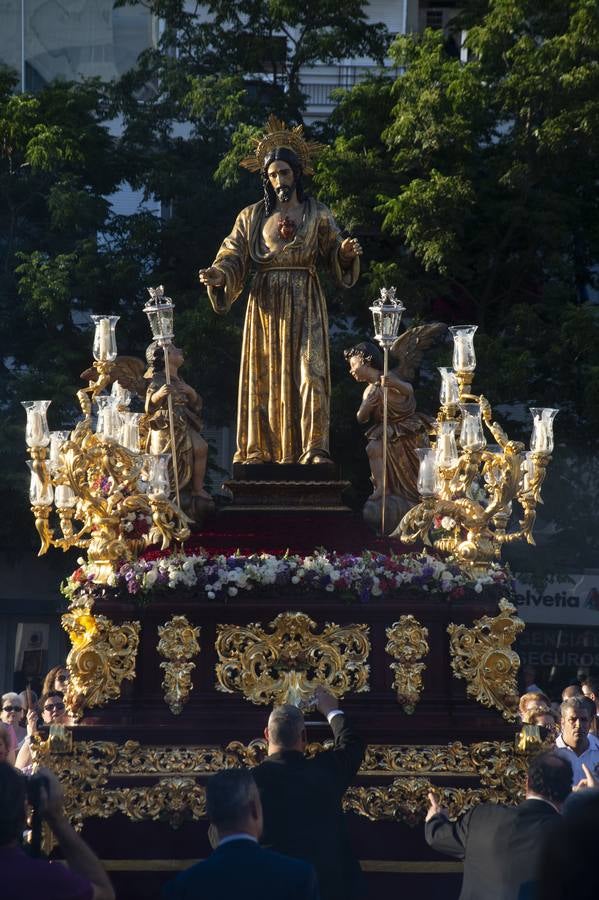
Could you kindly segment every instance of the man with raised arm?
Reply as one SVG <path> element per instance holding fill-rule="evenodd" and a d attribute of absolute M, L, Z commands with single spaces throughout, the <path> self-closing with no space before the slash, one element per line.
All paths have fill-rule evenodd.
<path fill-rule="evenodd" d="M 334 696 L 320 686 L 315 691 L 316 708 L 326 717 L 333 732 L 334 747 L 308 758 L 305 754 L 307 742 L 306 728 L 302 712 L 292 705 L 274 706 L 265 731 L 268 744 L 268 758 L 252 771 L 261 794 L 264 814 L 263 844 L 281 852 L 307 860 L 316 867 L 322 900 L 352 900 L 363 896 L 361 868 L 351 849 L 342 806 L 343 795 L 359 769 L 365 750 L 364 741 L 356 734 Z"/>

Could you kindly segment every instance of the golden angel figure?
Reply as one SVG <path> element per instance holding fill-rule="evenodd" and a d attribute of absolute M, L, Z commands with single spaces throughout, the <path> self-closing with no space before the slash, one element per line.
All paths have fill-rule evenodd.
<path fill-rule="evenodd" d="M 340 287 L 351 288 L 358 278 L 361 248 L 357 240 L 343 237 L 328 208 L 305 193 L 301 178 L 312 173 L 310 158 L 319 147 L 304 140 L 301 126 L 291 130 L 272 116 L 266 134 L 257 144 L 255 155 L 241 163 L 251 170 L 261 172 L 265 198 L 241 211 L 229 236 L 224 241 L 211 267 L 200 271 L 200 281 L 206 285 L 215 312 L 224 314 L 239 296 L 251 271 L 255 272 L 250 288 L 245 321 L 238 393 L 237 450 L 233 461 L 244 463 L 329 463 L 329 426 L 330 386 L 328 320 L 325 299 L 315 266 L 325 263 Z"/>
<path fill-rule="evenodd" d="M 387 500 L 384 531 L 391 533 L 406 512 L 420 502 L 417 486 L 419 464 L 416 449 L 429 446 L 429 434 L 433 433 L 434 419 L 417 411 L 412 382 L 424 351 L 447 329 L 445 325 L 436 323 L 410 329 L 401 335 L 389 351 L 398 364 L 388 372 L 386 383 L 383 373 L 384 365 L 382 351 L 372 342 L 363 342 L 343 351 L 353 378 L 367 384 L 357 415 L 358 422 L 362 424 L 372 423 L 366 432 L 367 444 L 366 450 L 370 465 L 373 490 L 364 508 L 364 519 L 373 527 L 380 528 L 383 485 L 383 399 L 385 382 L 388 390 L 387 447 Z"/>

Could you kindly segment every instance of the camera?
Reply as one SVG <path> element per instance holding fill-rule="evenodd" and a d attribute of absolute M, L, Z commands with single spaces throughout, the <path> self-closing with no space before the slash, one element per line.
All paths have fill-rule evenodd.
<path fill-rule="evenodd" d="M 31 808 L 30 823 L 30 830 L 31 834 L 29 844 L 31 856 L 40 857 L 42 854 L 41 849 L 42 827 L 41 790 L 43 787 L 47 796 L 49 792 L 49 783 L 47 777 L 41 774 L 35 774 L 26 777 L 26 790 L 27 802 Z"/>

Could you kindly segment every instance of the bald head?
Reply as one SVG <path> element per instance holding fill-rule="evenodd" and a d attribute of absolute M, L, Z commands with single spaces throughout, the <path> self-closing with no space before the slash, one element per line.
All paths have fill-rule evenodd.
<path fill-rule="evenodd" d="M 297 707 L 289 704 L 275 706 L 270 714 L 266 731 L 266 735 L 269 745 L 269 753 L 276 752 L 280 750 L 298 750 L 303 752 L 306 741 L 305 726 L 303 714 Z"/>

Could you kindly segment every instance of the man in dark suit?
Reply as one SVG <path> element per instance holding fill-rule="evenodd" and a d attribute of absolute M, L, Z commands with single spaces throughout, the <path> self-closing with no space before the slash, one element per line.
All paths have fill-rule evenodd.
<path fill-rule="evenodd" d="M 268 758 L 252 771 L 261 795 L 264 813 L 263 843 L 281 852 L 307 860 L 316 868 L 322 900 L 351 900 L 362 896 L 362 872 L 350 846 L 342 804 L 343 795 L 359 768 L 365 752 L 364 743 L 351 728 L 344 713 L 338 707 L 336 699 L 324 688 L 318 687 L 315 692 L 317 708 L 328 720 L 334 735 L 334 747 L 308 759 L 304 754 L 307 741 L 304 719 L 300 710 L 289 705 L 275 707 L 271 713 L 265 733 L 268 743 Z"/>
<path fill-rule="evenodd" d="M 523 889 L 536 879 L 538 862 L 544 838 L 559 823 L 562 805 L 570 793 L 572 780 L 572 770 L 569 762 L 553 752 L 545 752 L 533 758 L 529 765 L 526 784 L 526 799 L 515 808 L 487 803 L 475 807 L 455 822 L 450 821 L 433 793 L 429 794 L 430 806 L 426 817 L 425 836 L 430 846 L 437 851 L 464 860 L 464 873 L 460 900 L 516 900 Z"/>
<path fill-rule="evenodd" d="M 208 780 L 206 790 L 207 814 L 218 835 L 218 845 L 212 855 L 183 872 L 164 887 L 163 900 L 263 900 L 320 900 L 315 871 L 309 864 L 260 847 L 258 843 L 262 830 L 263 819 L 260 797 L 251 772 L 247 770 L 232 769 L 217 773 Z"/>

